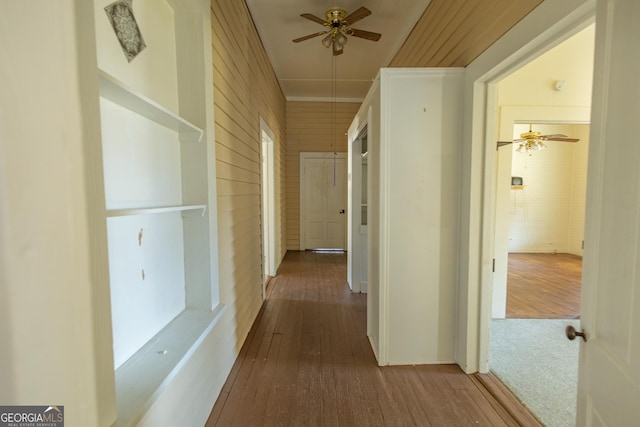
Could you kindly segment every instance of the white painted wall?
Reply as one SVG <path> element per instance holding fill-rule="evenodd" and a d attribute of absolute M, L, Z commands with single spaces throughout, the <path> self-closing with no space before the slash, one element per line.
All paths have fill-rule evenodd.
<path fill-rule="evenodd" d="M 95 8 L 95 37 L 97 49 L 98 67 L 116 78 L 125 84 L 173 111 L 178 111 L 177 73 L 176 60 L 176 38 L 174 28 L 174 16 L 173 9 L 166 1 L 148 0 L 135 0 L 133 7 L 136 20 L 147 46 L 136 58 L 128 62 L 117 40 L 116 36 L 104 10 L 105 6 L 111 4 L 114 0 L 94 0 Z"/>
<path fill-rule="evenodd" d="M 114 364 L 116 369 L 166 326 L 172 320 L 186 308 L 184 264 L 183 226 L 180 212 L 167 214 L 114 217 L 107 220 L 110 270 Z M 139 244 L 135 236 L 142 232 L 142 237 Z"/>
<path fill-rule="evenodd" d="M 588 139 L 588 125 L 548 125 L 538 124 L 533 127 L 544 134 L 565 134 L 572 137 L 583 136 L 578 143 L 546 142 L 547 149 L 537 151 L 530 156 L 524 153 L 515 152 L 517 145 L 510 147 L 514 152 L 512 158 L 511 176 L 523 177 L 524 188 L 520 190 L 510 189 L 508 252 L 540 253 L 571 253 L 582 256 L 581 244 L 584 234 L 584 216 Z M 528 125 L 519 124 L 514 126 L 514 135 L 518 136 L 528 130 Z M 578 132 L 583 127 L 587 128 Z"/>
<path fill-rule="evenodd" d="M 164 127 L 104 98 L 100 98 L 102 130 L 102 138 L 105 178 L 105 193 L 107 209 L 124 209 L 134 207 L 144 207 L 180 205 L 182 200 L 181 156 L 179 139 L 177 133 Z"/>
<path fill-rule="evenodd" d="M 495 269 L 493 273 L 492 318 L 504 318 L 506 314 L 508 249 L 507 248 L 509 240 L 509 226 L 511 219 L 511 191 L 510 181 L 512 174 L 511 168 L 512 162 L 512 158 L 514 153 L 512 147 L 505 147 L 495 151 L 495 162 L 496 168 L 494 172 L 495 178 L 494 186 L 496 193 L 494 212 L 495 212 L 495 221 L 494 234 L 495 249 L 493 256 Z"/>
<path fill-rule="evenodd" d="M 590 106 L 593 74 L 595 23 L 586 28 L 529 62 L 500 81 L 498 85 L 498 106 L 548 106 L 552 107 L 567 106 Z M 559 91 L 554 89 L 555 82 L 563 79 L 566 83 L 563 89 Z"/>
<path fill-rule="evenodd" d="M 104 195 L 100 168 L 92 169 L 93 162 L 101 163 L 96 141 L 100 140 L 96 59 L 93 23 L 93 3 L 82 0 L 62 0 L 54 2 L 3 2 L 0 6 L 0 43 L 3 47 L 3 59 L 0 63 L 0 242 L 0 376 L 0 403 L 25 405 L 59 404 L 65 406 L 66 426 L 91 426 L 110 425 L 115 418 L 114 385 L 100 382 L 99 377 L 113 368 L 110 346 L 96 331 L 109 322 L 108 283 L 105 224 L 99 217 L 104 214 Z M 94 238 L 105 244 L 93 245 Z M 105 355 L 103 359 L 96 357 L 99 352 Z"/>
<path fill-rule="evenodd" d="M 454 354 L 456 257 L 457 253 L 457 197 L 450 197 L 458 190 L 458 171 L 459 111 L 462 99 L 462 69 L 381 69 L 379 88 L 375 84 L 348 132 L 353 138 L 371 107 L 380 109 L 380 125 L 368 122 L 369 142 L 368 188 L 369 214 L 369 302 L 378 312 L 372 314 L 370 321 L 378 321 L 378 325 L 370 325 L 370 336 L 379 365 L 441 363 L 452 362 Z"/>
<path fill-rule="evenodd" d="M 574 148 L 572 168 L 573 168 L 573 179 L 572 188 L 570 192 L 570 227 L 569 234 L 568 253 L 583 256 L 583 246 L 585 231 L 587 178 L 588 154 L 590 126 L 582 125 L 583 126 L 576 125 L 574 128 L 574 137 L 581 139 Z"/>

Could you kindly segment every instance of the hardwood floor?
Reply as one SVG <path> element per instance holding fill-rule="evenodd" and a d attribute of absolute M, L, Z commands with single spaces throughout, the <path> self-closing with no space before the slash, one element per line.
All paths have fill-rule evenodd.
<path fill-rule="evenodd" d="M 507 296 L 507 318 L 532 318 L 547 319 L 579 318 L 580 312 L 581 294 L 582 260 L 580 256 L 568 254 L 554 254 L 510 253 L 508 263 Z"/>
<path fill-rule="evenodd" d="M 517 401 L 504 407 L 496 398 L 497 393 L 484 386 L 483 377 L 465 375 L 456 365 L 435 365 L 378 367 L 366 336 L 366 294 L 351 294 L 346 282 L 346 256 L 342 254 L 326 254 L 307 252 L 288 252 L 278 274 L 270 283 L 267 300 L 250 333 L 205 426 L 457 426 L 474 425 L 493 426 L 540 425 Z"/>

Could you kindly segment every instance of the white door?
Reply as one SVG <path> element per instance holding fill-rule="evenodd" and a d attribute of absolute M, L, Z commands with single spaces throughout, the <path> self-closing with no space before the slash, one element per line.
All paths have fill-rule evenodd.
<path fill-rule="evenodd" d="M 596 44 L 592 122 L 588 184 L 583 280 L 582 326 L 586 332 L 588 341 L 581 344 L 577 426 L 624 426 L 639 425 L 640 415 L 640 147 L 638 141 L 638 122 L 640 118 L 640 27 L 640 2 L 636 0 L 599 0 L 596 18 Z"/>
<path fill-rule="evenodd" d="M 346 240 L 346 216 L 347 197 L 346 190 L 346 161 L 344 153 L 301 153 L 301 249 L 344 249 Z"/>

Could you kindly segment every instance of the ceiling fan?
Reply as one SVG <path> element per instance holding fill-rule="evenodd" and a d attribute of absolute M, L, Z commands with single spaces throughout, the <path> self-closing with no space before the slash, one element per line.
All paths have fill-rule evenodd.
<path fill-rule="evenodd" d="M 322 31 L 304 36 L 293 40 L 294 44 L 300 42 L 326 34 L 322 41 L 323 46 L 332 48 L 334 56 L 342 54 L 344 45 L 348 42 L 347 36 L 353 36 L 373 41 L 379 41 L 381 34 L 373 32 L 351 28 L 352 24 L 370 15 L 371 11 L 364 7 L 361 7 L 348 15 L 345 9 L 337 7 L 329 8 L 325 13 L 326 21 L 314 15 L 306 13 L 299 15 L 302 17 L 327 27 Z"/>
<path fill-rule="evenodd" d="M 539 132 L 532 130 L 532 125 L 530 124 L 528 132 L 525 132 L 520 135 L 521 138 L 510 141 L 497 141 L 497 148 L 513 143 L 518 143 L 519 147 L 515 151 L 521 152 L 525 152 L 530 155 L 531 155 L 534 150 L 538 150 L 546 148 L 544 141 L 546 141 L 578 142 L 579 139 L 566 137 L 568 135 L 559 134 L 543 135 Z"/>

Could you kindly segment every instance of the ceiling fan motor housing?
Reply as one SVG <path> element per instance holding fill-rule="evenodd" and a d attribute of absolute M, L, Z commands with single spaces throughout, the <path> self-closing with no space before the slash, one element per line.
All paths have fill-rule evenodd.
<path fill-rule="evenodd" d="M 326 11 L 326 16 L 327 20 L 333 28 L 338 28 L 342 26 L 342 22 L 346 16 L 346 10 L 337 7 L 335 8 L 331 8 Z"/>
<path fill-rule="evenodd" d="M 531 131 L 523 133 L 520 136 L 525 139 L 535 139 L 541 135 L 542 133 L 543 132 L 529 130 Z"/>

